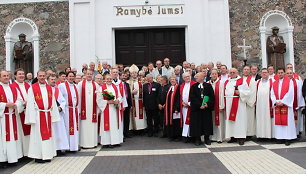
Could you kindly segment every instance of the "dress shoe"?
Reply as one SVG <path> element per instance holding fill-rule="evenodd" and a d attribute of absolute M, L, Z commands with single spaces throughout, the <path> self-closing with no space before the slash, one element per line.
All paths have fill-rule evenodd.
<path fill-rule="evenodd" d="M 223 142 L 221 141 L 217 141 L 218 144 L 221 144 Z"/>
<path fill-rule="evenodd" d="M 290 145 L 290 140 L 285 140 L 285 145 L 288 146 Z"/>
<path fill-rule="evenodd" d="M 236 139 L 235 138 L 231 138 L 227 143 L 232 143 L 236 142 Z"/>
<path fill-rule="evenodd" d="M 195 143 L 193 143 L 197 146 L 200 146 L 202 144 L 200 139 L 195 140 Z"/>
<path fill-rule="evenodd" d="M 51 162 L 51 159 L 47 160 L 43 160 L 46 162 Z"/>
<path fill-rule="evenodd" d="M 45 163 L 45 161 L 41 159 L 35 159 L 34 161 L 37 163 Z"/>
<path fill-rule="evenodd" d="M 206 139 L 205 142 L 206 145 L 211 145 L 211 140 L 210 139 Z"/>
<path fill-rule="evenodd" d="M 239 139 L 238 141 L 239 145 L 242 145 L 240 146 L 244 145 L 245 139 Z"/>
<path fill-rule="evenodd" d="M 184 143 L 188 143 L 189 141 L 188 137 L 183 137 L 183 141 Z"/>
<path fill-rule="evenodd" d="M 7 168 L 7 162 L 0 162 L 0 168 L 5 169 L 3 168 Z"/>

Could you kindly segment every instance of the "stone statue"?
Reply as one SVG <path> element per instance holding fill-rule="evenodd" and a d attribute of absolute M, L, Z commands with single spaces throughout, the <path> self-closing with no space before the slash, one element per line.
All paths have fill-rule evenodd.
<path fill-rule="evenodd" d="M 273 66 L 277 68 L 282 67 L 282 68 L 285 67 L 284 54 L 286 51 L 286 45 L 282 36 L 278 36 L 279 28 L 277 27 L 273 27 L 272 30 L 272 36 L 269 36 L 267 40 L 267 45 L 266 43 L 267 48 L 268 64 L 272 64 Z"/>
<path fill-rule="evenodd" d="M 24 34 L 20 34 L 19 37 L 19 41 L 14 44 L 14 55 L 15 69 L 22 68 L 25 72 L 26 73 L 33 73 L 33 50 L 32 43 L 27 41 L 26 40 L 26 35 Z"/>

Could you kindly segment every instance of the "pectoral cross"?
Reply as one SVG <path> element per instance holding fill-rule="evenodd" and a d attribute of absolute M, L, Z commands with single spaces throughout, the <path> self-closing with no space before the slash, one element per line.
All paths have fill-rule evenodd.
<path fill-rule="evenodd" d="M 251 46 L 247 46 L 246 43 L 245 39 L 243 39 L 243 45 L 238 45 L 238 48 L 242 48 L 243 50 L 243 54 L 244 52 L 243 56 L 244 60 L 243 60 L 245 65 L 246 65 L 247 59 L 247 54 L 246 53 L 247 49 L 251 49 L 252 47 Z"/>

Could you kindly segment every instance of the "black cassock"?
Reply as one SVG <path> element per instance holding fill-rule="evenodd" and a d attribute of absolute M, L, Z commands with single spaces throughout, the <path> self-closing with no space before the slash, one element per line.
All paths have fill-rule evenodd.
<path fill-rule="evenodd" d="M 193 137 L 198 137 L 204 135 L 213 135 L 212 110 L 213 112 L 214 106 L 214 92 L 212 87 L 211 84 L 205 83 L 202 84 L 204 88 L 199 88 L 199 83 L 197 83 L 190 87 L 190 95 L 189 93 L 190 99 L 191 110 L 190 119 L 190 136 Z M 208 104 L 208 108 L 202 109 L 200 109 L 204 96 L 208 96 L 209 98 Z"/>

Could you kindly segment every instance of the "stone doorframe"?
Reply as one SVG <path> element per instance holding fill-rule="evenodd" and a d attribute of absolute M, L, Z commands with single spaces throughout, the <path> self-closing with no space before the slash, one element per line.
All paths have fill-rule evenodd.
<path fill-rule="evenodd" d="M 262 67 L 267 67 L 267 63 L 266 42 L 268 36 L 272 34 L 271 29 L 272 26 L 273 28 L 273 25 L 279 25 L 280 30 L 279 31 L 279 35 L 283 36 L 285 41 L 287 45 L 286 50 L 287 48 L 287 52 L 285 54 L 285 64 L 290 63 L 292 64 L 294 69 L 294 50 L 293 35 L 293 31 L 294 27 L 292 24 L 291 20 L 287 14 L 282 11 L 278 10 L 271 10 L 264 14 L 262 18 L 261 18 L 259 30 L 260 32 L 261 47 L 261 51 Z"/>
<path fill-rule="evenodd" d="M 34 73 L 36 73 L 39 69 L 39 59 L 40 61 L 39 54 L 39 35 L 38 28 L 34 21 L 30 19 L 22 17 L 14 19 L 9 25 L 8 25 L 5 36 L 4 36 L 6 48 L 6 70 L 10 71 L 14 71 L 15 69 L 13 61 L 13 55 L 14 43 L 18 41 L 19 40 L 18 35 L 22 33 L 26 34 L 27 36 L 27 41 L 32 42 L 34 53 L 34 60 L 33 65 Z"/>

